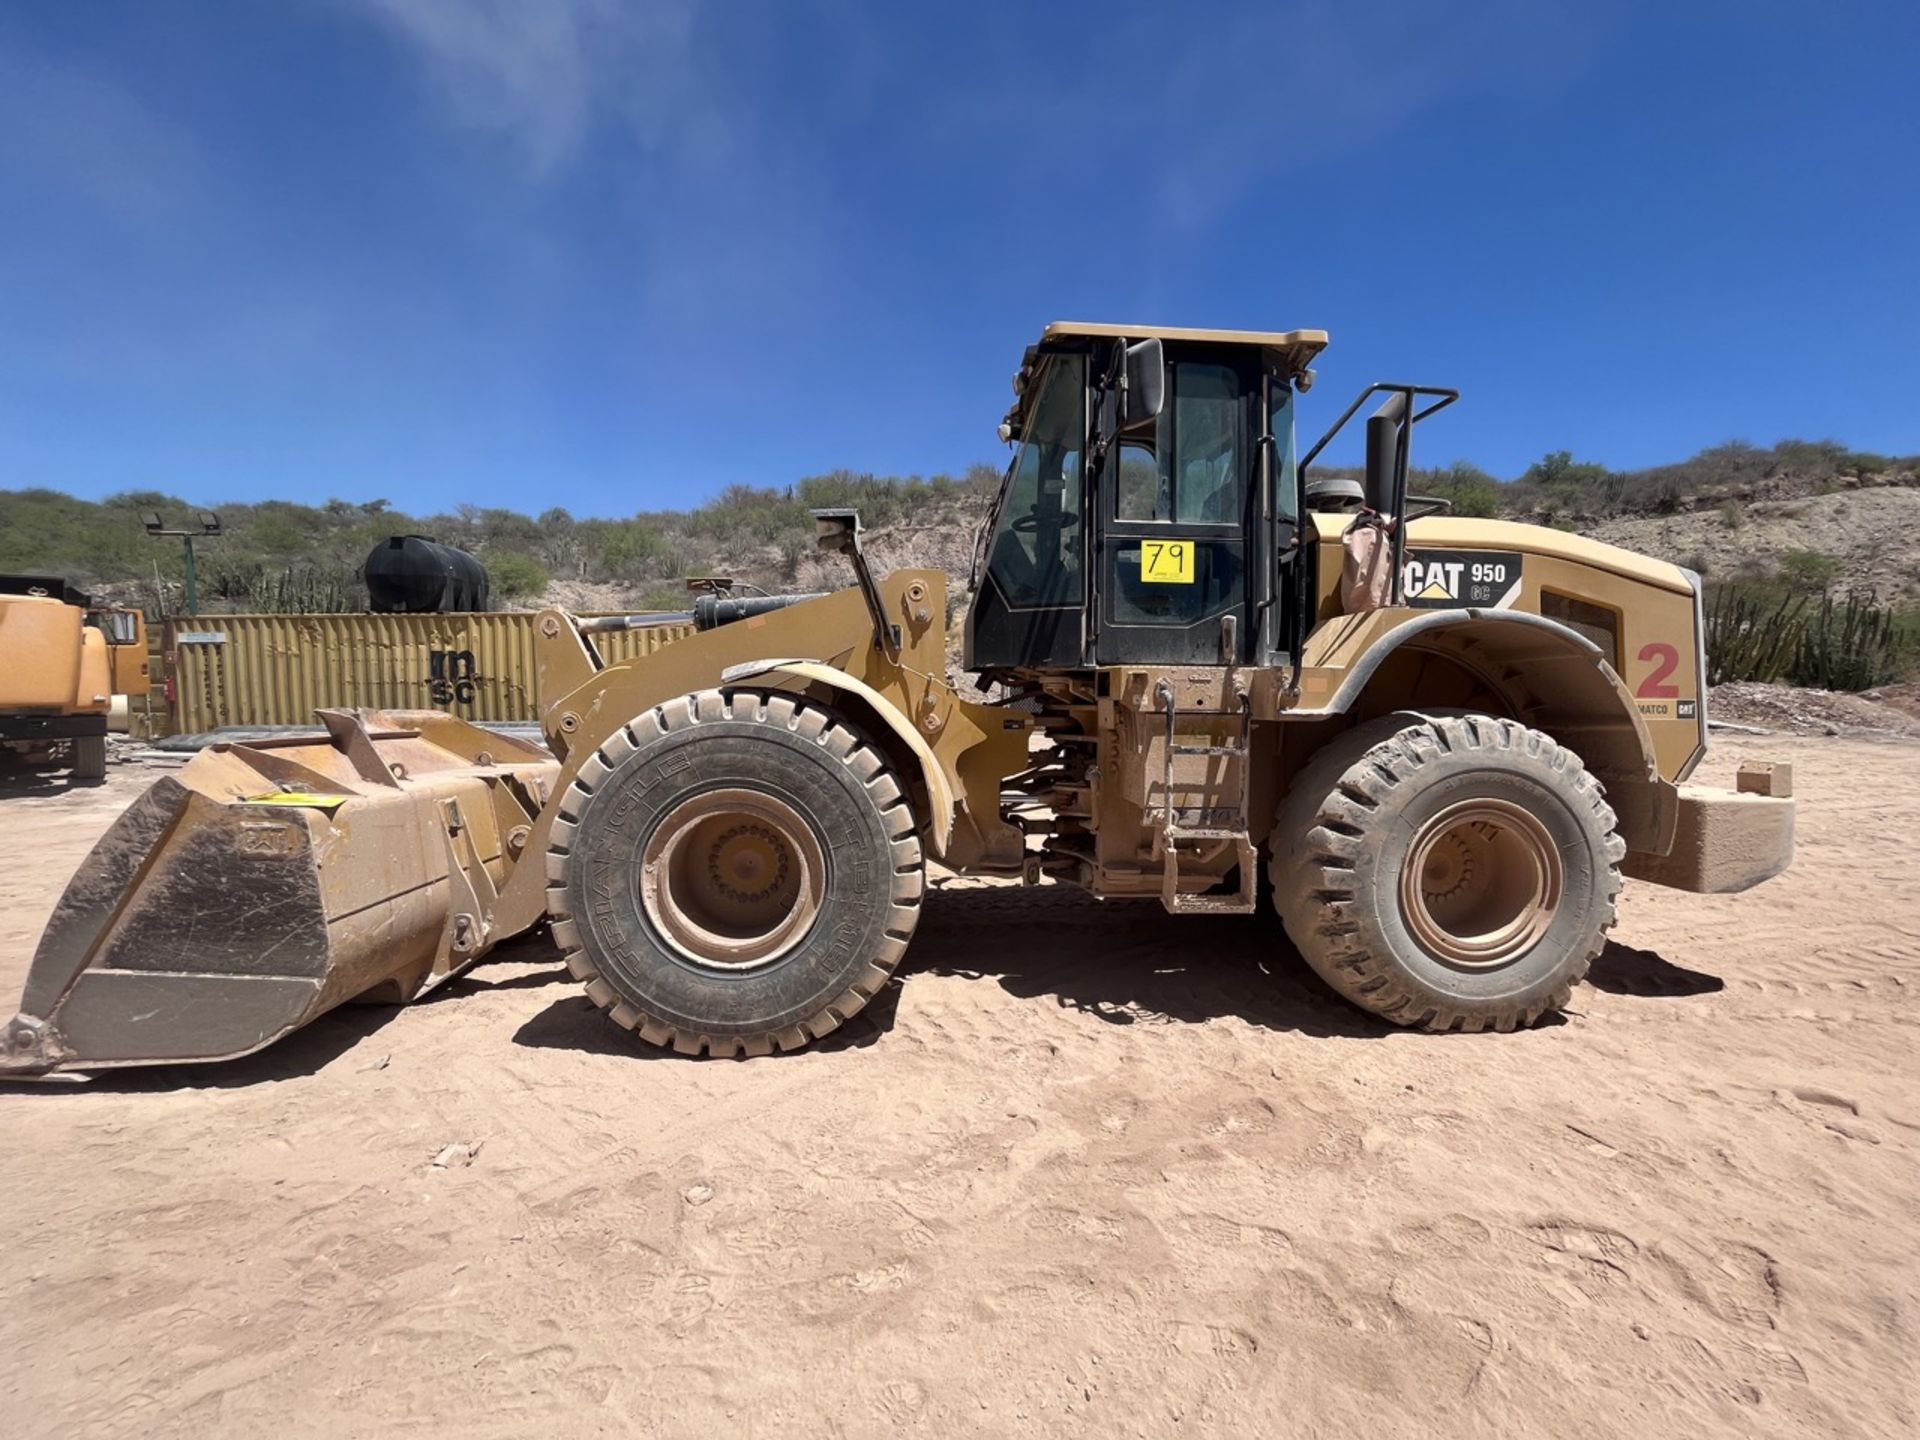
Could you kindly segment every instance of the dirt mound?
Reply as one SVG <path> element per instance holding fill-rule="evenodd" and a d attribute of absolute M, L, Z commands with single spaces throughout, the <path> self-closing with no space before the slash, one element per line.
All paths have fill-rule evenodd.
<path fill-rule="evenodd" d="M 1920 488 L 1885 486 L 1748 503 L 1729 502 L 1726 507 L 1660 516 L 1620 517 L 1581 527 L 1593 538 L 1700 570 L 1711 581 L 1772 572 L 1789 551 L 1809 551 L 1835 558 L 1835 582 L 1842 590 L 1875 592 L 1883 601 L 1920 601 Z"/>
<path fill-rule="evenodd" d="M 1859 694 L 1805 689 L 1775 684 L 1736 682 L 1711 688 L 1707 713 L 1713 719 L 1798 734 L 1920 737 L 1920 686 L 1905 685 Z"/>
<path fill-rule="evenodd" d="M 985 511 L 979 507 L 958 507 L 925 520 L 873 529 L 863 534 L 863 547 L 877 573 L 886 574 L 898 569 L 934 569 L 946 572 L 952 597 L 963 596 L 973 561 L 977 527 Z M 853 583 L 848 561 L 838 555 L 814 553 L 802 557 L 794 572 L 801 589 L 830 591 Z"/>
<path fill-rule="evenodd" d="M 950 593 L 956 604 L 964 601 L 980 525 L 986 513 L 985 497 L 961 495 L 925 507 L 911 520 L 867 529 L 863 537 L 864 550 L 878 575 L 909 568 L 944 570 L 948 576 Z M 853 573 L 844 557 L 815 550 L 810 533 L 799 533 L 778 544 L 760 544 L 746 538 L 688 547 L 681 568 L 684 573 L 725 575 L 770 593 L 809 593 L 839 590 L 853 583 Z M 674 577 L 631 583 L 554 579 L 537 601 L 528 601 L 525 609 L 559 605 L 576 613 L 658 610 L 668 599 L 680 604 L 681 582 Z"/>
<path fill-rule="evenodd" d="M 1865 692 L 1863 698 L 1891 708 L 1920 721 L 1920 683 L 1905 683 L 1881 687 Z"/>

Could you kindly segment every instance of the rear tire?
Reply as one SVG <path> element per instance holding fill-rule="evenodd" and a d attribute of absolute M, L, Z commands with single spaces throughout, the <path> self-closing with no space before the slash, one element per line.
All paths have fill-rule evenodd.
<path fill-rule="evenodd" d="M 649 1042 L 690 1055 L 739 1056 L 795 1049 L 832 1031 L 861 1010 L 890 979 L 917 924 L 925 877 L 911 803 L 878 752 L 826 708 L 785 694 L 710 690 L 669 701 L 617 730 L 584 765 L 559 806 L 548 850 L 548 911 L 570 970 L 613 1021 Z"/>
<path fill-rule="evenodd" d="M 76 781 L 92 783 L 104 780 L 107 766 L 107 738 L 103 735 L 77 737 L 70 742 L 72 749 L 71 778 Z"/>
<path fill-rule="evenodd" d="M 1357 728 L 1327 744 L 1296 777 L 1279 808 L 1273 844 L 1274 901 L 1297 948 L 1316 972 L 1348 1000 L 1395 1023 L 1435 1030 L 1508 1030 L 1528 1026 L 1564 1007 L 1613 925 L 1624 849 L 1600 786 L 1577 757 L 1544 734 L 1506 719 L 1476 714 L 1433 716 L 1401 711 Z"/>

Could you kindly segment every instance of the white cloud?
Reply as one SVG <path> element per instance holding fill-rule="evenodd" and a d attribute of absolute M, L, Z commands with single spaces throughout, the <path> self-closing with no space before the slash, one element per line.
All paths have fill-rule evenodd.
<path fill-rule="evenodd" d="M 722 325 L 752 317 L 766 324 L 821 305 L 828 274 L 834 271 L 831 161 L 791 102 L 793 27 L 840 35 L 857 22 L 843 13 L 788 6 L 710 8 L 685 0 L 334 0 L 372 18 L 417 58 L 441 119 L 495 140 L 463 182 L 467 202 L 506 220 L 494 233 L 525 232 L 539 248 L 587 246 L 601 267 L 608 251 L 623 251 L 626 263 L 603 268 L 602 319 L 637 334 L 697 331 L 722 344 Z M 525 203 L 521 190 L 585 186 L 603 199 L 592 211 Z"/>
<path fill-rule="evenodd" d="M 433 88 L 456 123 L 505 136 L 534 177 L 550 176 L 571 161 L 597 125 L 618 119 L 643 146 L 663 144 L 675 117 L 698 97 L 689 91 L 693 7 L 689 0 L 634 4 L 613 0 L 347 0 L 372 15 L 419 54 Z"/>

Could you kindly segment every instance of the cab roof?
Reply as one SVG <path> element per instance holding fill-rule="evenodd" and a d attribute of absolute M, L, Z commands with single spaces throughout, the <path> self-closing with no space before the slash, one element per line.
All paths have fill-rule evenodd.
<path fill-rule="evenodd" d="M 61 577 L 9 573 L 0 575 L 0 595 L 31 597 L 45 597 L 84 609 L 93 609 L 93 599 Z"/>
<path fill-rule="evenodd" d="M 1297 368 L 1306 366 L 1328 343 L 1327 331 L 1305 329 L 1275 332 L 1069 321 L 1055 321 L 1044 328 L 1040 342 L 1080 336 L 1141 340 L 1156 337 L 1164 341 L 1243 345 L 1277 349 L 1289 352 L 1289 361 Z"/>
<path fill-rule="evenodd" d="M 1244 346 L 1278 351 L 1285 366 L 1299 381 L 1302 390 L 1311 377 L 1307 367 L 1328 343 L 1327 331 L 1305 329 L 1275 332 L 1070 321 L 1055 321 L 1044 327 L 1040 340 L 1027 348 L 1013 383 L 1017 398 L 1002 422 L 1001 433 L 1004 439 L 1018 439 L 1023 430 L 1029 382 L 1043 347 L 1050 342 L 1086 338 L 1141 340 L 1156 338 L 1168 342 Z"/>

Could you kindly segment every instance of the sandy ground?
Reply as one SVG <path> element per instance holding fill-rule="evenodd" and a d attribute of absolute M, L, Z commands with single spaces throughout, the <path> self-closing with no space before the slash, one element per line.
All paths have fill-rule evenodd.
<path fill-rule="evenodd" d="M 543 939 L 410 1010 L 351 1008 L 266 1054 L 226 1067 L 0 1091 L 0 1402 L 7 1435 L 714 1434 L 1905 1435 L 1920 1427 L 1920 897 L 1920 745 L 1769 737 L 1721 744 L 1709 776 L 1754 753 L 1794 760 L 1802 798 L 1800 863 L 1748 898 L 1695 898 L 1630 885 L 1620 929 L 1563 1024 L 1516 1036 L 1434 1037 L 1386 1030 L 1329 997 L 1262 923 L 1093 906 L 1060 892 L 948 887 L 933 895 L 903 983 L 836 1043 L 797 1056 L 717 1064 L 638 1055 L 578 997 Z M 11 999 L 57 888 L 141 776 L 122 766 L 104 790 L 0 799 L 0 987 Z M 431 1165 L 450 1144 L 479 1147 L 470 1164 Z"/>

